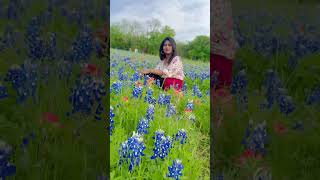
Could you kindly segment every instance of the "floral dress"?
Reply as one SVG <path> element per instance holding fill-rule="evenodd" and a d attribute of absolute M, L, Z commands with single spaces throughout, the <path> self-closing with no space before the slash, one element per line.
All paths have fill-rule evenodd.
<path fill-rule="evenodd" d="M 159 63 L 156 67 L 156 69 L 160 70 L 164 72 L 164 75 L 162 75 L 162 78 L 173 78 L 178 79 L 183 81 L 185 76 L 184 74 L 182 61 L 181 60 L 179 56 L 175 56 L 172 60 L 170 64 L 168 66 L 167 64 L 164 60 Z"/>

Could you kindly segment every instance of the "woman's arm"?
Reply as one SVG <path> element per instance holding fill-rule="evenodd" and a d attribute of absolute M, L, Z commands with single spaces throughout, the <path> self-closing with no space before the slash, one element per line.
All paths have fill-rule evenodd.
<path fill-rule="evenodd" d="M 144 74 L 149 74 L 150 73 L 155 74 L 161 76 L 165 73 L 164 72 L 158 69 L 144 69 L 146 70 L 142 70 L 141 73 Z"/>

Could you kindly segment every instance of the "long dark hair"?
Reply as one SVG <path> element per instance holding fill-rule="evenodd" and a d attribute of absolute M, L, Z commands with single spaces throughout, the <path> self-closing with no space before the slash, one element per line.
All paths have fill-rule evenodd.
<path fill-rule="evenodd" d="M 165 41 L 167 41 L 168 40 L 171 44 L 172 48 L 172 52 L 168 62 L 168 64 L 170 64 L 172 60 L 175 56 L 177 56 L 176 44 L 174 39 L 170 37 L 166 37 L 162 42 L 159 49 L 159 54 L 161 61 L 165 59 L 166 57 L 165 53 L 163 52 L 163 48 Z"/>

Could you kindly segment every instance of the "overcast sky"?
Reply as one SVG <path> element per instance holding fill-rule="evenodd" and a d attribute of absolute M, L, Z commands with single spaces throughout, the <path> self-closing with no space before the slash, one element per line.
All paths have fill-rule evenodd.
<path fill-rule="evenodd" d="M 162 26 L 167 25 L 171 27 L 175 30 L 176 34 L 175 39 L 183 42 L 190 41 L 198 35 L 205 35 L 209 36 L 210 28 L 210 0 L 110 0 L 110 12 L 111 24 L 115 22 L 119 22 L 123 19 L 134 20 L 144 23 L 148 20 L 155 18 L 160 21 Z"/>

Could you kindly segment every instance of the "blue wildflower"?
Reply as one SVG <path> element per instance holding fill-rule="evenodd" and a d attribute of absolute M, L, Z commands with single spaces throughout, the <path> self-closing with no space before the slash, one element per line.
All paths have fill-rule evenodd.
<path fill-rule="evenodd" d="M 132 94 L 134 98 L 139 98 L 140 97 L 141 98 L 142 97 L 142 93 L 143 87 L 141 86 L 134 86 L 134 88 Z"/>
<path fill-rule="evenodd" d="M 150 104 L 156 104 L 156 100 L 157 99 L 153 98 L 152 94 L 153 96 L 153 91 L 149 86 L 149 88 L 146 93 L 146 95 L 144 99 L 144 102 L 148 102 Z"/>
<path fill-rule="evenodd" d="M 173 164 L 170 168 L 170 166 L 168 167 L 169 173 L 167 175 L 168 177 L 173 178 L 176 180 L 179 180 L 182 175 L 182 171 L 184 167 L 182 164 L 182 161 L 177 159 L 178 160 L 174 160 L 173 163 Z"/>
<path fill-rule="evenodd" d="M 175 114 L 176 114 L 176 110 L 174 105 L 170 104 L 167 106 L 166 113 L 166 117 L 169 117 Z"/>
<path fill-rule="evenodd" d="M 148 134 L 149 132 L 148 133 L 149 125 L 149 120 L 148 120 L 144 118 L 143 118 L 139 121 L 138 125 L 137 130 L 138 133 L 142 135 L 144 134 Z"/>
<path fill-rule="evenodd" d="M 189 110 L 193 111 L 194 109 L 194 105 L 193 100 L 189 100 L 187 104 L 186 109 Z"/>
<path fill-rule="evenodd" d="M 161 93 L 158 98 L 158 104 L 160 105 L 164 105 L 165 98 L 165 94 Z"/>
<path fill-rule="evenodd" d="M 261 153 L 264 157 L 266 154 L 266 150 L 267 136 L 266 127 L 266 123 L 264 120 L 262 123 L 258 124 L 253 128 L 253 123 L 251 119 L 249 122 L 249 125 L 246 130 L 245 137 L 242 141 L 242 143 L 245 147 L 245 149 L 247 149 L 251 150 L 256 153 Z"/>
<path fill-rule="evenodd" d="M 122 82 L 120 81 L 116 81 L 118 82 L 114 82 L 112 85 L 112 87 L 116 94 L 119 94 L 121 92 L 122 88 Z"/>
<path fill-rule="evenodd" d="M 7 88 L 0 83 L 0 100 L 8 97 L 8 95 Z"/>
<path fill-rule="evenodd" d="M 135 71 L 135 72 L 132 77 L 131 80 L 131 81 L 135 82 L 139 80 L 139 72 Z"/>
<path fill-rule="evenodd" d="M 233 81 L 231 87 L 231 93 L 236 95 L 237 99 L 237 102 L 240 108 L 244 110 L 247 110 L 248 103 L 247 86 L 248 82 L 245 70 L 241 70 L 236 76 Z"/>
<path fill-rule="evenodd" d="M 2 179 L 6 179 L 6 177 L 11 176 L 13 176 L 16 172 L 16 168 L 13 164 L 9 163 L 9 159 L 11 154 L 12 154 L 12 150 L 11 146 L 10 146 L 4 142 L 5 141 L 0 140 L 0 176 Z"/>
<path fill-rule="evenodd" d="M 320 86 L 316 88 L 307 96 L 306 100 L 306 104 L 308 105 L 317 104 L 315 103 L 320 103 Z"/>
<path fill-rule="evenodd" d="M 180 141 L 180 144 L 185 144 L 187 139 L 186 129 L 185 131 L 185 129 L 181 129 L 176 133 L 175 138 L 176 141 Z"/>
<path fill-rule="evenodd" d="M 154 115 L 155 109 L 154 105 L 150 104 L 147 110 L 146 118 L 148 121 L 153 120 L 154 120 Z"/>
<path fill-rule="evenodd" d="M 95 115 L 95 119 L 97 120 L 101 120 L 102 119 L 101 116 L 104 110 L 104 108 L 102 104 L 103 103 L 99 103 L 96 109 Z"/>
<path fill-rule="evenodd" d="M 144 152 L 143 152 L 146 148 L 146 147 L 143 141 L 143 137 L 140 134 L 133 132 L 133 136 L 128 139 L 128 140 L 121 144 L 121 146 L 119 150 L 120 159 L 119 163 L 121 166 L 124 162 L 127 163 L 129 162 L 129 171 L 132 172 L 135 166 L 139 166 L 141 162 L 141 156 L 145 156 Z"/>
<path fill-rule="evenodd" d="M 202 97 L 202 94 L 198 86 L 196 85 L 194 85 L 193 88 L 193 96 L 196 96 L 200 98 Z"/>
<path fill-rule="evenodd" d="M 109 120 L 110 124 L 110 130 L 109 128 L 110 132 L 110 135 L 112 135 L 114 127 L 114 119 L 112 119 L 116 116 L 115 115 L 113 111 L 113 107 L 111 106 L 110 105 L 110 110 L 109 114 L 110 118 Z"/>
<path fill-rule="evenodd" d="M 163 130 L 160 129 L 155 132 L 155 136 L 153 136 L 153 139 L 155 139 L 155 148 L 153 150 L 155 155 L 151 156 L 151 159 L 156 159 L 158 157 L 162 159 L 163 159 L 168 156 L 169 153 L 172 146 L 172 140 L 170 136 L 168 136 L 166 137 Z"/>

